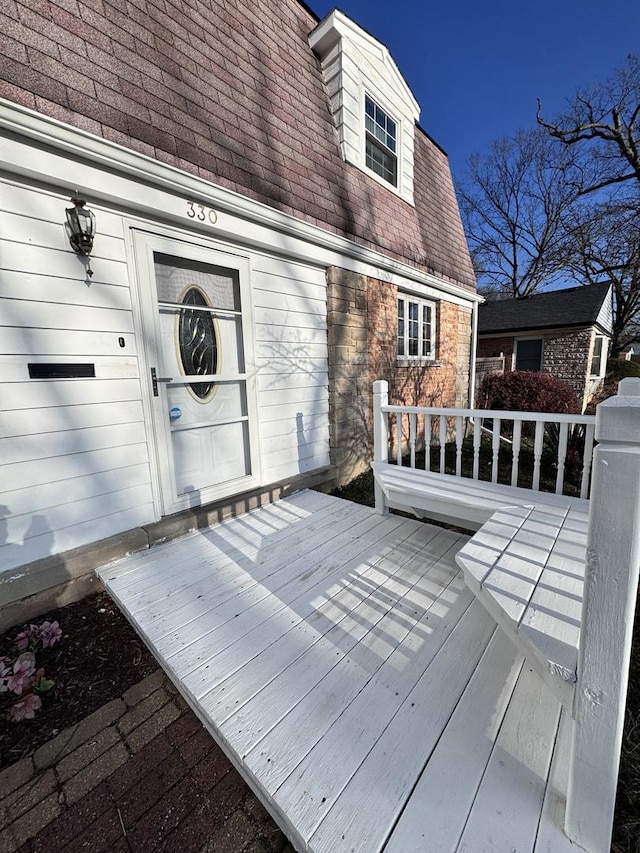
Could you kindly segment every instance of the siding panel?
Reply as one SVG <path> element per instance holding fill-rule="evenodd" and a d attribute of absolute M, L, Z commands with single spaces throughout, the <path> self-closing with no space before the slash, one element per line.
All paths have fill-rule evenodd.
<path fill-rule="evenodd" d="M 0 259 L 2 282 L 0 305 L 0 391 L 3 403 L 0 419 L 0 503 L 4 531 L 0 541 L 0 564 L 4 570 L 126 530 L 154 519 L 150 469 L 144 424 L 122 217 L 94 207 L 99 225 L 92 262 L 95 277 L 87 282 L 84 263 L 70 248 L 64 226 L 68 197 L 7 182 L 0 193 Z M 29 380 L 28 363 L 71 363 L 80 361 L 95 364 L 95 379 Z"/>
<path fill-rule="evenodd" d="M 150 469 L 131 293 L 132 271 L 128 270 L 124 219 L 116 213 L 93 205 L 99 224 L 92 264 L 95 276 L 87 282 L 83 263 L 70 248 L 64 228 L 64 211 L 70 202 L 63 195 L 10 184 L 0 196 L 0 258 L 3 286 L 0 301 L 0 369 L 3 410 L 0 414 L 0 499 L 9 538 L 5 545 L 0 544 L 0 565 L 8 568 L 154 520 Z M 329 462 L 327 321 L 325 269 L 249 251 L 252 307 L 244 306 L 251 314 L 263 482 L 289 478 Z M 27 364 L 52 362 L 88 362 L 95 365 L 96 379 L 30 380 Z"/>

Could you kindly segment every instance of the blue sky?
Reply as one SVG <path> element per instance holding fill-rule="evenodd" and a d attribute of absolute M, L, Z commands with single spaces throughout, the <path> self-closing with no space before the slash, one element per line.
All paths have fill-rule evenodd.
<path fill-rule="evenodd" d="M 467 158 L 473 151 L 487 150 L 493 140 L 535 124 L 536 98 L 541 97 L 545 116 L 552 117 L 579 87 L 605 79 L 633 52 L 640 53 L 640 0 L 497 0 L 493 2 L 409 0 L 343 0 L 338 7 L 387 46 L 421 106 L 421 125 L 448 152 L 454 177 L 460 178 Z M 311 7 L 322 18 L 335 4 L 309 0 Z"/>

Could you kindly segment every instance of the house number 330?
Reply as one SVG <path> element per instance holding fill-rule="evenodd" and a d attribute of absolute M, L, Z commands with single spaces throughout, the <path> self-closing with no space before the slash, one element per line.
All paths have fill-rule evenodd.
<path fill-rule="evenodd" d="M 206 207 L 202 204 L 187 200 L 187 215 L 188 217 L 202 222 L 207 221 L 211 224 L 216 224 L 217 220 L 217 214 L 213 209 Z"/>

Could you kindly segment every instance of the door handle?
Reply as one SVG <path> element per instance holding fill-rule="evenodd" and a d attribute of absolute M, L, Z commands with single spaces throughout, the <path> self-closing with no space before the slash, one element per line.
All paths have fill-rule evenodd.
<path fill-rule="evenodd" d="M 152 388 L 152 392 L 154 397 L 158 397 L 159 395 L 158 383 L 161 382 L 165 383 L 169 383 L 173 381 L 173 377 L 158 377 L 156 368 L 152 367 L 150 371 L 151 372 Z"/>

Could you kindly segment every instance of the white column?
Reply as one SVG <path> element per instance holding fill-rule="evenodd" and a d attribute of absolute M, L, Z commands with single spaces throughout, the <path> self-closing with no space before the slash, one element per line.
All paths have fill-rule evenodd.
<path fill-rule="evenodd" d="M 388 462 L 388 444 L 389 440 L 388 429 L 388 414 L 381 412 L 381 407 L 388 405 L 388 383 L 385 379 L 373 382 L 373 462 Z M 383 491 L 376 480 L 374 487 L 375 497 L 375 507 L 378 513 L 384 515 L 388 513 Z"/>
<path fill-rule="evenodd" d="M 620 382 L 617 396 L 605 400 L 596 411 L 596 439 L 599 443 L 594 452 L 586 570 L 577 681 L 574 708 L 575 726 L 565 827 L 568 837 L 590 853 L 604 853 L 610 845 L 624 716 L 640 561 L 640 379 L 630 378 Z"/>

